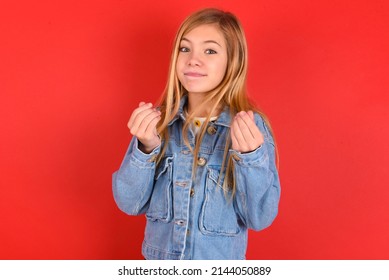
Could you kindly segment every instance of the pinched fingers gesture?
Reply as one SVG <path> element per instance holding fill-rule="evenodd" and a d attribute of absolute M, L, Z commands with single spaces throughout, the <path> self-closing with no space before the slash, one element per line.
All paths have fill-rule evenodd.
<path fill-rule="evenodd" d="M 232 122 L 231 127 L 231 131 L 232 149 L 239 152 L 244 153 L 250 152 L 256 149 L 264 143 L 264 138 L 258 127 L 256 126 L 254 118 L 254 113 L 251 111 L 246 112 L 242 111 L 237 113 Z"/>
<path fill-rule="evenodd" d="M 139 142 L 142 144 L 139 148 L 144 152 L 149 153 L 156 147 L 162 143 L 156 129 L 157 124 L 161 118 L 161 112 L 152 107 L 152 104 L 150 103 L 141 102 L 138 108 L 134 110 L 132 114 L 128 123 L 128 128 L 130 129 L 130 133 L 138 138 Z"/>

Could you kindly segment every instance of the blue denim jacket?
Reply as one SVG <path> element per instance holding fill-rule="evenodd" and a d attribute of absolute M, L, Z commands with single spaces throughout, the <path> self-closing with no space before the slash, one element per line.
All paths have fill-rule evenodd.
<path fill-rule="evenodd" d="M 275 162 L 274 142 L 264 122 L 259 115 L 255 115 L 256 124 L 264 136 L 265 142 L 253 152 L 242 154 L 233 150 L 228 151 L 233 158 L 236 183 L 236 193 L 232 200 L 222 189 L 224 175 L 218 180 L 227 136 L 231 120 L 228 108 L 222 112 L 216 122 L 211 122 L 203 139 L 197 160 L 198 166 L 194 181 L 192 181 L 192 171 L 193 155 L 183 141 L 182 129 L 185 118 L 183 111 L 184 98 L 177 116 L 169 124 L 170 137 L 165 156 L 157 168 L 155 160 L 162 147 L 157 147 L 149 155 L 138 150 L 138 140 L 133 137 L 120 169 L 113 174 L 113 192 L 115 201 L 120 209 L 130 215 L 146 214 L 147 221 L 142 249 L 143 256 L 147 259 L 245 259 L 247 243 L 248 229 L 260 230 L 269 226 L 277 216 L 280 193 L 280 184 Z M 189 143 L 194 146 L 195 137 L 189 129 L 188 134 Z"/>

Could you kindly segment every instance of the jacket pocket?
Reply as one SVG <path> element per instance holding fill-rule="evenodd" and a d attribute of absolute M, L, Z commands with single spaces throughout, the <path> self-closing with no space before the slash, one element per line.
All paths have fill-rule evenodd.
<path fill-rule="evenodd" d="M 217 235 L 234 236 L 239 234 L 240 230 L 238 222 L 238 218 L 234 208 L 233 199 L 232 199 L 230 190 L 225 191 L 222 187 L 223 185 L 223 177 L 219 182 L 219 170 L 209 168 L 206 180 L 205 197 L 202 208 L 199 221 L 200 231 L 205 234 L 210 235 Z"/>
<path fill-rule="evenodd" d="M 173 157 L 171 156 L 163 159 L 156 172 L 154 180 L 154 185 L 153 190 L 150 201 L 149 207 L 146 213 L 147 219 L 154 221 L 158 221 L 166 223 L 170 222 L 172 219 L 173 208 L 172 197 L 172 167 Z"/>

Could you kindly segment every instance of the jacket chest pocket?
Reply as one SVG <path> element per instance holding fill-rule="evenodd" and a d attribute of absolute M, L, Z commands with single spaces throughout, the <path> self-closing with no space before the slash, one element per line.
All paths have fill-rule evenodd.
<path fill-rule="evenodd" d="M 147 219 L 154 221 L 158 221 L 167 223 L 172 220 L 172 215 L 173 211 L 172 206 L 172 167 L 173 157 L 165 157 L 157 169 L 156 174 L 154 181 L 154 185 L 153 190 L 150 201 L 149 207 L 146 213 Z"/>
<path fill-rule="evenodd" d="M 205 197 L 200 216 L 200 229 L 202 233 L 209 235 L 217 235 L 234 236 L 239 234 L 240 230 L 238 222 L 238 218 L 234 208 L 233 201 L 231 197 L 231 191 L 227 191 L 226 194 L 222 187 L 223 183 L 223 179 L 219 181 L 219 170 L 209 168 L 206 180 Z"/>

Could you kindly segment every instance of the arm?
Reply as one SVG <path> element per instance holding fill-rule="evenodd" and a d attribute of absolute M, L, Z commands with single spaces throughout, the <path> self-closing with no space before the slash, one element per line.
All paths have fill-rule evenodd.
<path fill-rule="evenodd" d="M 124 159 L 119 170 L 113 174 L 113 190 L 114 198 L 119 208 L 127 214 L 135 215 L 143 213 L 147 210 L 148 202 L 152 192 L 155 172 L 155 160 L 160 149 L 161 141 L 156 130 L 156 126 L 160 118 L 160 112 L 153 108 L 151 103 L 147 103 L 141 102 L 132 114 L 128 123 L 128 127 L 132 135 L 134 136 Z"/>
<path fill-rule="evenodd" d="M 236 117 L 231 126 L 232 148 L 230 152 L 234 162 L 234 170 L 236 186 L 236 193 L 234 201 L 239 216 L 249 228 L 256 230 L 260 230 L 269 226 L 275 218 L 278 212 L 278 206 L 280 195 L 280 184 L 275 162 L 275 146 L 271 135 L 263 121 L 259 116 L 254 117 L 253 113 L 249 112 Z"/>
<path fill-rule="evenodd" d="M 124 212 L 130 215 L 137 215 L 146 212 L 148 206 L 148 202 L 152 192 L 153 188 L 155 169 L 156 165 L 155 160 L 160 148 L 159 146 L 153 150 L 149 155 L 144 153 L 138 148 L 139 142 L 135 136 L 131 142 L 124 159 L 118 171 L 114 173 L 112 178 L 113 194 L 115 201 L 119 208 Z"/>

